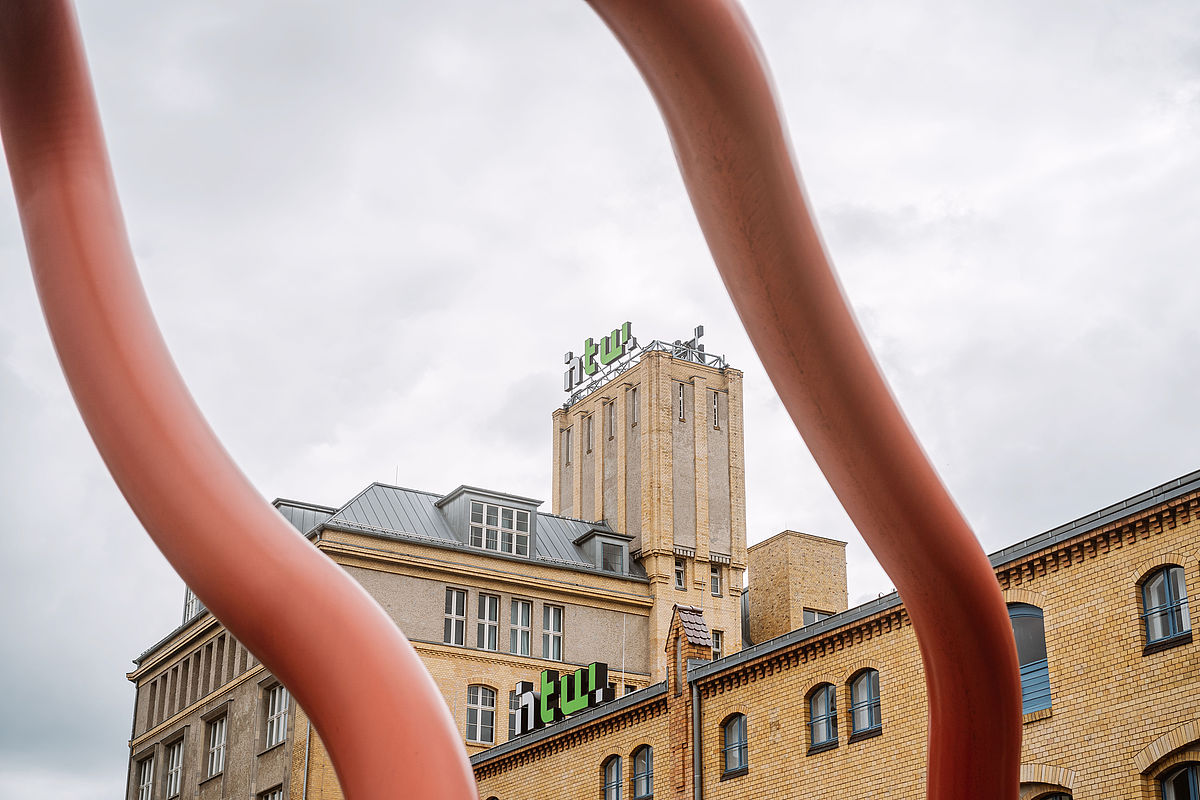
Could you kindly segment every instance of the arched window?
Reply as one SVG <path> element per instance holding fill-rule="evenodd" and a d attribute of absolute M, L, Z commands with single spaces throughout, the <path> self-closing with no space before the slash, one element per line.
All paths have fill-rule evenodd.
<path fill-rule="evenodd" d="M 466 738 L 468 742 L 488 744 L 494 744 L 495 701 L 496 697 L 495 689 L 481 685 L 469 685 L 467 692 L 467 711 Z"/>
<path fill-rule="evenodd" d="M 1041 609 L 1031 605 L 1020 603 L 1012 603 L 1008 607 L 1017 647 L 1022 691 L 1022 708 L 1023 714 L 1049 709 L 1051 705 L 1051 698 L 1043 613 Z"/>
<path fill-rule="evenodd" d="M 1040 796 L 1037 800 L 1072 800 L 1071 796 L 1065 793 L 1059 792 L 1053 792 L 1055 793 Z"/>
<path fill-rule="evenodd" d="M 603 800 L 621 800 L 622 794 L 622 767 L 620 755 L 612 755 L 603 763 L 602 772 L 602 794 Z"/>
<path fill-rule="evenodd" d="M 809 717 L 810 739 L 810 748 L 835 746 L 837 742 L 837 722 L 836 691 L 834 686 L 830 684 L 822 684 L 813 691 L 809 699 L 810 713 Z"/>
<path fill-rule="evenodd" d="M 1198 800 L 1200 796 L 1200 766 L 1194 763 L 1184 765 L 1166 774 L 1160 782 L 1163 800 Z"/>
<path fill-rule="evenodd" d="M 852 735 L 881 729 L 879 674 L 874 668 L 861 671 L 850 683 L 851 699 L 850 709 L 852 726 Z"/>
<path fill-rule="evenodd" d="M 1178 566 L 1167 566 L 1151 574 L 1142 584 L 1142 605 L 1147 644 L 1165 640 L 1182 634 L 1190 630 L 1190 624 L 1183 567 Z"/>
<path fill-rule="evenodd" d="M 653 749 L 646 744 L 633 752 L 633 762 L 632 795 L 635 800 L 640 800 L 653 797 Z"/>
<path fill-rule="evenodd" d="M 722 724 L 724 765 L 724 773 L 731 773 L 748 769 L 748 753 L 745 715 L 739 713 L 731 716 Z"/>

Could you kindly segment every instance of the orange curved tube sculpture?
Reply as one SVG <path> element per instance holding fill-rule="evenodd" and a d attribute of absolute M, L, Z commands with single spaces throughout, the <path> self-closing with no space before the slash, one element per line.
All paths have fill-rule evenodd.
<path fill-rule="evenodd" d="M 41 304 L 60 360 L 86 425 L 120 489 L 162 552 L 210 610 L 288 686 L 324 738 L 348 799 L 370 800 L 402 796 L 475 800 L 473 773 L 447 707 L 409 643 L 364 590 L 292 529 L 240 474 L 191 399 L 154 322 L 128 246 L 76 22 L 68 0 L 8 0 L 0 5 L 0 127 Z M 590 0 L 636 62 L 662 110 L 695 211 L 732 299 L 786 407 L 838 496 L 903 597 L 919 639 L 931 708 L 927 797 L 1012 800 L 1017 794 L 1021 716 L 1016 654 L 1005 606 L 987 559 L 917 443 L 880 374 L 838 286 L 808 209 L 757 42 L 734 0 Z M 305 606 L 288 601 L 303 586 Z"/>

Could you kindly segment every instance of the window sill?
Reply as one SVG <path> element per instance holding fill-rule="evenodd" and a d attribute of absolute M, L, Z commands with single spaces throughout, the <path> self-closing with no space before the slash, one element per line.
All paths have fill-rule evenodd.
<path fill-rule="evenodd" d="M 1028 724 L 1040 720 L 1048 718 L 1052 716 L 1052 708 L 1047 708 L 1025 714 L 1023 714 L 1022 720 L 1023 724 Z"/>
<path fill-rule="evenodd" d="M 275 744 L 269 746 L 262 750 L 257 753 L 257 757 L 261 757 L 272 751 L 277 749 L 281 747 L 287 742 L 286 737 L 284 740 Z"/>
<path fill-rule="evenodd" d="M 806 754 L 810 756 L 823 752 L 834 749 L 839 745 L 838 740 L 835 739 L 830 741 L 815 745 L 809 747 Z"/>
<path fill-rule="evenodd" d="M 853 743 L 877 737 L 882 735 L 882 726 L 880 725 L 875 727 L 852 733 L 848 740 L 848 743 Z"/>
<path fill-rule="evenodd" d="M 748 766 L 734 770 L 722 772 L 720 780 L 723 781 L 740 777 L 748 773 Z"/>
<path fill-rule="evenodd" d="M 1191 630 L 1166 638 L 1160 639 L 1146 645 L 1143 650 L 1143 656 L 1191 643 L 1193 639 Z"/>
<path fill-rule="evenodd" d="M 223 777 L 223 769 L 222 771 L 209 776 L 203 779 L 199 782 L 198 786 L 202 786 L 207 783 L 217 778 Z"/>

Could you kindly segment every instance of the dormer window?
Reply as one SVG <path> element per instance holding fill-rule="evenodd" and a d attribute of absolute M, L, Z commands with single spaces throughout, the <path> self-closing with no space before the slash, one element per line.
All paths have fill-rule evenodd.
<path fill-rule="evenodd" d="M 470 546 L 523 556 L 529 556 L 529 512 L 525 510 L 515 509 L 472 501 L 470 515 Z"/>

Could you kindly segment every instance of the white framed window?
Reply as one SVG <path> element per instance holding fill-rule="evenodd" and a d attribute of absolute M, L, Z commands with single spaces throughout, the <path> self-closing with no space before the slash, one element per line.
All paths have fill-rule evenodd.
<path fill-rule="evenodd" d="M 447 644 L 461 646 L 465 646 L 466 598 L 466 591 L 447 587 L 445 599 L 444 634 L 443 642 Z"/>
<path fill-rule="evenodd" d="M 608 437 L 610 440 L 614 438 L 616 429 L 616 401 L 612 401 L 606 404 L 608 420 Z"/>
<path fill-rule="evenodd" d="M 266 702 L 266 734 L 265 747 L 271 747 L 280 744 L 285 740 L 287 732 L 287 720 L 289 701 L 289 695 L 285 687 L 281 684 L 276 684 L 267 691 Z"/>
<path fill-rule="evenodd" d="M 543 658 L 550 660 L 563 661 L 563 608 L 546 604 L 543 608 Z"/>
<path fill-rule="evenodd" d="M 591 454 L 594 444 L 594 430 L 593 428 L 594 416 L 589 414 L 584 420 L 585 442 L 586 452 Z"/>
<path fill-rule="evenodd" d="M 467 742 L 494 744 L 495 691 L 489 687 L 480 685 L 468 685 L 466 736 Z"/>
<path fill-rule="evenodd" d="M 638 424 L 640 417 L 639 401 L 638 392 L 638 387 L 634 386 L 629 390 L 630 402 L 630 415 L 631 423 L 630 427 L 634 427 Z"/>
<path fill-rule="evenodd" d="M 712 656 L 713 660 L 720 659 L 723 655 L 723 631 L 718 630 L 714 630 L 711 632 L 712 642 Z"/>
<path fill-rule="evenodd" d="M 681 590 L 686 590 L 686 574 L 685 565 L 683 559 L 676 558 L 674 564 L 674 570 L 675 588 Z"/>
<path fill-rule="evenodd" d="M 518 723 L 521 708 L 516 690 L 510 690 L 509 695 L 508 737 L 510 739 L 517 737 Z"/>
<path fill-rule="evenodd" d="M 529 656 L 531 652 L 531 625 L 532 603 L 524 600 L 512 599 L 510 606 L 510 652 L 514 654 Z"/>
<path fill-rule="evenodd" d="M 471 546 L 524 556 L 529 555 L 530 528 L 530 518 L 529 511 L 504 507 L 472 500 L 470 515 L 470 542 Z"/>
<path fill-rule="evenodd" d="M 258 800 L 284 800 L 283 788 L 280 786 L 263 792 L 258 795 Z"/>
<path fill-rule="evenodd" d="M 154 757 L 152 755 L 138 762 L 138 800 L 151 800 L 153 792 Z"/>
<path fill-rule="evenodd" d="M 206 609 L 199 599 L 189 587 L 185 587 L 185 601 L 183 617 L 183 622 L 186 623 Z"/>
<path fill-rule="evenodd" d="M 500 598 L 492 595 L 480 594 L 478 600 L 477 648 L 494 651 L 498 650 L 499 608 Z"/>
<path fill-rule="evenodd" d="M 720 565 L 711 565 L 710 570 L 710 586 L 712 596 L 717 597 L 721 596 L 722 592 L 722 571 Z"/>
<path fill-rule="evenodd" d="M 711 405 L 713 428 L 716 429 L 720 429 L 719 400 L 719 393 L 715 391 L 711 393 L 712 405 Z"/>
<path fill-rule="evenodd" d="M 183 760 L 183 740 L 179 739 L 166 747 L 166 759 L 167 767 L 164 786 L 165 792 L 165 797 L 170 798 L 180 795 Z"/>
<path fill-rule="evenodd" d="M 222 772 L 224 767 L 226 743 L 226 729 L 227 719 L 224 715 L 208 723 L 208 748 L 206 777 L 212 777 Z"/>
<path fill-rule="evenodd" d="M 684 384 L 680 383 L 678 386 L 678 419 L 681 421 L 685 421 L 685 393 Z"/>

